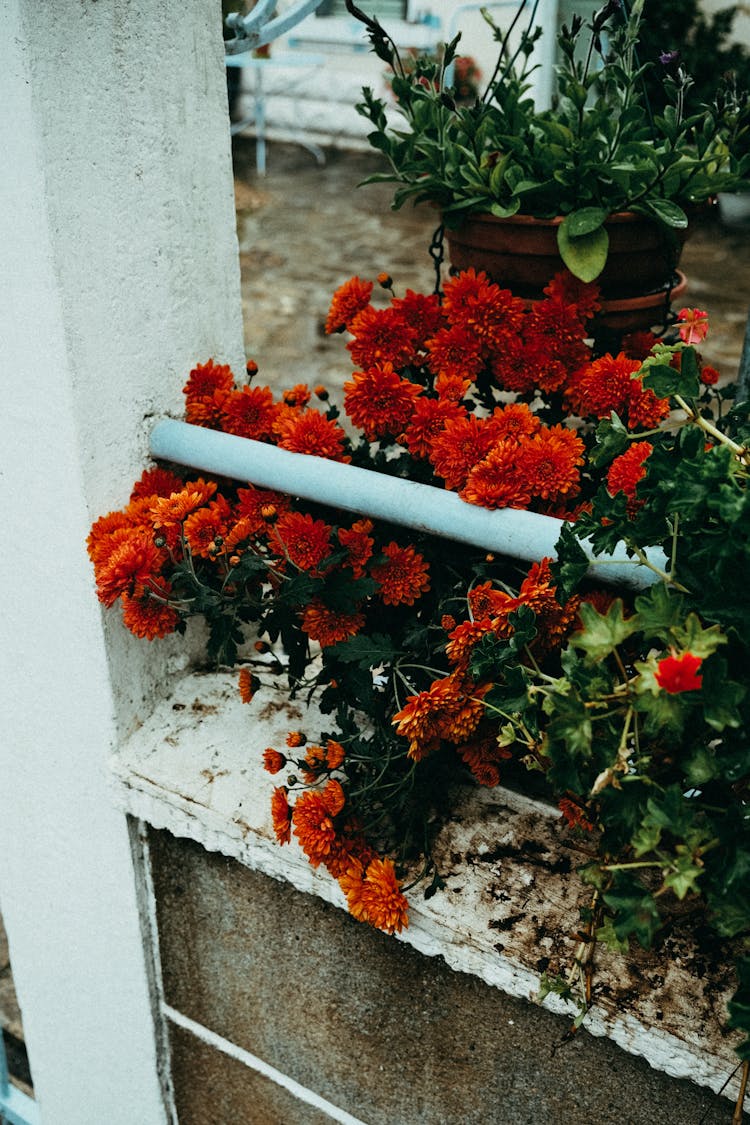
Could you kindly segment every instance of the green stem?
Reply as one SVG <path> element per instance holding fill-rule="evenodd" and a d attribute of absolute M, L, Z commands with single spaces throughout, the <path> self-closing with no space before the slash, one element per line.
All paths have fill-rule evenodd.
<path fill-rule="evenodd" d="M 681 395 L 675 395 L 675 400 L 687 415 L 689 420 L 720 443 L 726 446 L 739 457 L 745 457 L 748 453 L 747 447 L 738 444 L 724 434 L 712 423 L 703 417 L 689 405 Z"/>

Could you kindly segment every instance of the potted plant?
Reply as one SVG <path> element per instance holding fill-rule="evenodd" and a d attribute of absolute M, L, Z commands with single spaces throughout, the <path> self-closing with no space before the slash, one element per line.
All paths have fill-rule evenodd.
<path fill-rule="evenodd" d="M 191 615 L 204 616 L 209 628 L 208 658 L 220 666 L 240 666 L 238 689 L 246 702 L 263 687 L 271 668 L 287 672 L 290 693 L 313 697 L 329 719 L 327 730 L 290 730 L 285 745 L 266 748 L 272 823 L 281 845 L 295 839 L 315 867 L 323 866 L 340 882 L 354 916 L 393 933 L 409 921 L 405 879 L 435 895 L 443 880 L 430 855 L 430 836 L 462 784 L 497 785 L 502 775 L 531 769 L 574 831 L 587 834 L 590 860 L 576 875 L 590 887 L 582 991 L 554 978 L 546 986 L 578 1000 L 582 1019 L 590 1002 L 591 951 L 599 940 L 622 950 L 631 940 L 648 947 L 689 908 L 738 959 L 739 982 L 729 1022 L 750 1034 L 750 963 L 741 953 L 750 933 L 749 599 L 745 576 L 750 554 L 750 414 L 697 351 L 709 325 L 704 312 L 683 308 L 671 343 L 640 333 L 626 340 L 623 352 L 594 358 L 586 328 L 600 300 L 597 288 L 560 275 L 533 307 L 471 269 L 446 283 L 443 298 L 410 292 L 398 298 L 387 275 L 379 279 L 389 298 L 382 308 L 373 298 L 373 284 L 354 277 L 336 292 L 327 321 L 327 331 L 347 331 L 355 373 L 345 387 L 346 434 L 324 388 L 295 385 L 276 400 L 268 388 L 236 380 L 228 366 L 197 364 L 185 384 L 187 422 L 250 439 L 263 451 L 274 447 L 454 491 L 470 505 L 536 512 L 560 533 L 556 556 L 529 564 L 242 482 L 190 477 L 170 465 L 145 470 L 124 509 L 97 520 L 88 539 L 100 598 L 107 607 L 120 601 L 127 628 L 150 641 L 182 629 Z M 647 579 L 639 593 L 591 579 L 589 558 L 620 543 Z"/>
<path fill-rule="evenodd" d="M 393 86 L 405 121 L 389 126 L 382 102 L 366 89 L 359 110 L 371 123 L 370 143 L 385 156 L 390 170 L 370 178 L 395 182 L 394 208 L 408 201 L 434 203 L 442 212 L 454 267 L 480 267 L 521 295 L 536 297 L 561 261 L 582 281 L 599 280 L 604 300 L 674 287 L 676 266 L 691 214 L 722 190 L 734 190 L 748 173 L 750 158 L 735 156 L 742 127 L 739 104 L 731 89 L 721 91 L 714 104 L 685 112 L 691 79 L 670 51 L 655 59 L 638 57 L 644 0 L 636 0 L 628 17 L 620 0 L 611 0 L 586 23 L 577 16 L 558 35 L 557 89 L 551 108 L 538 107 L 528 92 L 534 45 L 542 31 L 533 27 L 536 5 L 516 47 L 511 45 L 527 2 L 522 3 L 510 29 L 504 35 L 484 13 L 499 46 L 497 63 L 484 93 L 471 105 L 459 105 L 443 77 L 457 49 L 457 40 L 447 46 L 440 63 L 424 58 L 406 69 L 385 29 L 347 0 L 348 10 L 366 24 L 374 51 L 394 69 Z M 644 95 L 644 77 L 658 68 L 668 103 L 656 113 Z"/>

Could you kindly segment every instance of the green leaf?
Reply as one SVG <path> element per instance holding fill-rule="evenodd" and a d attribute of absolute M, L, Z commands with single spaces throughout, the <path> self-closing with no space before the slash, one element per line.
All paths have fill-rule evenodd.
<path fill-rule="evenodd" d="M 629 432 L 623 424 L 616 412 L 612 411 L 610 418 L 600 422 L 596 430 L 596 445 L 589 456 L 590 462 L 597 468 L 602 468 L 623 452 L 629 445 L 630 441 Z"/>
<path fill-rule="evenodd" d="M 703 868 L 695 863 L 688 849 L 681 846 L 677 848 L 678 853 L 671 862 L 670 869 L 664 877 L 664 886 L 672 890 L 681 901 L 690 892 L 696 890 L 696 882 L 703 873 Z"/>
<path fill-rule="evenodd" d="M 649 948 L 660 925 L 661 921 L 655 900 L 635 878 L 628 873 L 618 873 L 615 884 L 612 889 L 603 895 L 604 902 L 615 912 L 611 923 L 616 936 L 621 942 L 632 936 L 636 938 L 643 948 Z"/>
<path fill-rule="evenodd" d="M 392 640 L 387 634 L 375 634 L 369 635 L 360 634 L 339 642 L 329 649 L 329 654 L 334 658 L 344 663 L 354 663 L 367 669 L 392 662 L 395 655 L 395 650 Z"/>
<path fill-rule="evenodd" d="M 551 566 L 551 571 L 557 586 L 556 596 L 562 605 L 577 588 L 589 569 L 590 561 L 579 542 L 573 527 L 569 523 L 564 523 L 555 547 L 557 557 Z"/>
<path fill-rule="evenodd" d="M 591 207 L 571 212 L 564 221 L 569 238 L 577 239 L 597 231 L 604 223 L 607 217 L 607 212 L 601 208 Z"/>
<path fill-rule="evenodd" d="M 602 926 L 597 929 L 596 934 L 597 941 L 601 943 L 614 952 L 624 954 L 628 952 L 629 946 L 629 940 L 618 937 L 611 918 L 606 918 Z"/>
<path fill-rule="evenodd" d="M 688 225 L 688 219 L 683 209 L 670 200 L 659 198 L 652 198 L 643 201 L 643 207 L 654 215 L 667 226 L 678 229 L 685 229 Z"/>
<path fill-rule="evenodd" d="M 637 630 L 639 624 L 631 618 L 625 619 L 622 599 L 617 598 L 612 604 L 605 615 L 599 614 L 590 603 L 583 602 L 580 607 L 579 614 L 583 623 L 583 629 L 572 636 L 569 643 L 574 647 L 583 651 L 591 662 L 597 662 L 609 655 L 619 644 Z"/>
<path fill-rule="evenodd" d="M 658 398 L 666 398 L 681 392 L 682 377 L 680 372 L 670 366 L 662 364 L 651 364 L 642 379 L 643 386 L 652 390 Z"/>
<path fill-rule="evenodd" d="M 567 216 L 560 225 L 557 236 L 558 247 L 562 260 L 573 275 L 587 283 L 595 280 L 601 273 L 607 260 L 609 245 L 609 237 L 603 225 L 579 237 L 572 236 L 568 226 L 568 221 L 571 216 Z"/>
<path fill-rule="evenodd" d="M 742 723 L 742 717 L 738 709 L 740 704 L 747 694 L 746 686 L 729 679 L 728 662 L 722 657 L 716 657 L 706 663 L 702 670 L 703 678 L 701 693 L 705 720 L 715 731 L 722 731 L 726 728 L 739 728 Z"/>

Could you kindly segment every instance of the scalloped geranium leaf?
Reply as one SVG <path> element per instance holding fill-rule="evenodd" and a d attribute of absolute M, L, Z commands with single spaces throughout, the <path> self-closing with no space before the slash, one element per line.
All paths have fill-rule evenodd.
<path fill-rule="evenodd" d="M 571 234 L 572 221 L 578 213 L 573 213 L 565 218 L 558 229 L 557 239 L 560 256 L 570 272 L 579 279 L 587 283 L 595 280 L 601 273 L 606 262 L 609 248 L 609 236 L 602 225 L 578 236 Z"/>
<path fill-rule="evenodd" d="M 629 432 L 615 411 L 611 411 L 611 417 L 600 422 L 596 430 L 596 444 L 589 456 L 590 461 L 597 469 L 605 466 L 628 447 L 630 440 Z"/>
<path fill-rule="evenodd" d="M 638 628 L 638 623 L 631 618 L 625 619 L 622 599 L 617 598 L 612 604 L 605 615 L 599 614 L 590 603 L 582 602 L 579 612 L 584 628 L 570 638 L 570 644 L 584 652 L 589 660 L 595 662 L 602 660 Z"/>

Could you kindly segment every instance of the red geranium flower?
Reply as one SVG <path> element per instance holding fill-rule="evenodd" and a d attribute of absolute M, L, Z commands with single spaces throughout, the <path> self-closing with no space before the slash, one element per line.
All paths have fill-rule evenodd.
<path fill-rule="evenodd" d="M 684 653 L 678 656 L 673 653 L 659 661 L 655 677 L 657 684 L 665 691 L 670 694 L 676 694 L 701 689 L 703 676 L 699 672 L 702 662 L 701 658 L 689 652 Z"/>

